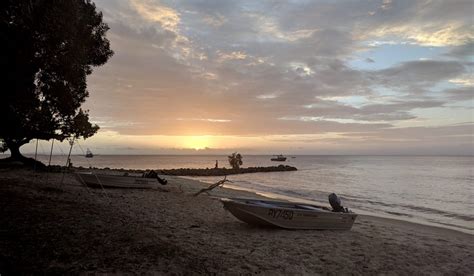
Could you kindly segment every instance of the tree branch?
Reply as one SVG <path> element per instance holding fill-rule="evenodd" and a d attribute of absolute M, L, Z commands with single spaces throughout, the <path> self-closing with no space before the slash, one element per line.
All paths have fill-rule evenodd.
<path fill-rule="evenodd" d="M 194 194 L 194 196 L 197 196 L 202 193 L 204 192 L 208 193 L 206 192 L 210 191 L 219 186 L 223 186 L 225 182 L 231 182 L 232 184 L 232 181 L 226 179 L 227 176 L 225 176 L 224 179 L 217 182 L 213 184 L 206 188 L 201 189 L 201 190 Z"/>

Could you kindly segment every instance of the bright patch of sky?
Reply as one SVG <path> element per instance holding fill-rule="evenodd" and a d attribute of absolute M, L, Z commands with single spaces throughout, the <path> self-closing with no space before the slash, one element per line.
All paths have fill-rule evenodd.
<path fill-rule="evenodd" d="M 430 88 L 430 91 L 435 92 L 442 92 L 448 89 L 452 89 L 460 86 L 452 82 L 448 81 L 442 81 L 434 85 Z"/>
<path fill-rule="evenodd" d="M 355 107 L 361 107 L 370 102 L 369 101 L 366 96 L 342 96 L 340 97 L 329 97 L 321 98 L 319 99 L 327 100 L 336 101 L 343 104 Z"/>
<path fill-rule="evenodd" d="M 391 98 L 395 98 L 399 96 L 403 96 L 398 92 L 395 92 L 394 90 L 381 86 L 378 85 L 370 87 L 376 92 L 380 99 L 384 98 L 388 99 Z"/>
<path fill-rule="evenodd" d="M 427 60 L 435 58 L 446 52 L 446 47 L 431 47 L 408 44 L 382 44 L 359 53 L 355 59 L 349 62 L 350 66 L 357 69 L 368 70 L 377 70 L 389 68 L 399 63 L 418 60 Z"/>

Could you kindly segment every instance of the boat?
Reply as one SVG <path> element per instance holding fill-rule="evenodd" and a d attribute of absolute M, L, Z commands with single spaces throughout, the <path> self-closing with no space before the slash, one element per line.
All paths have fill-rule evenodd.
<path fill-rule="evenodd" d="M 75 173 L 76 179 L 80 182 L 90 187 L 101 188 L 123 188 L 146 189 L 150 189 L 157 188 L 159 183 L 157 178 L 149 178 L 126 176 L 112 175 L 100 174 L 96 174 L 88 172 L 83 172 L 79 173 Z"/>
<path fill-rule="evenodd" d="M 94 155 L 93 154 L 90 150 L 91 149 L 87 149 L 85 157 L 88 158 L 93 158 Z"/>
<path fill-rule="evenodd" d="M 350 230 L 357 216 L 358 215 L 344 208 L 342 212 L 337 212 L 328 208 L 320 206 L 300 203 L 254 199 L 234 198 L 221 198 L 224 208 L 238 219 L 249 224 L 258 226 L 275 227 L 287 229 L 307 229 L 330 230 Z"/>
<path fill-rule="evenodd" d="M 286 161 L 287 158 L 284 156 L 280 154 L 281 155 L 275 155 L 275 157 L 271 158 L 271 161 Z"/>

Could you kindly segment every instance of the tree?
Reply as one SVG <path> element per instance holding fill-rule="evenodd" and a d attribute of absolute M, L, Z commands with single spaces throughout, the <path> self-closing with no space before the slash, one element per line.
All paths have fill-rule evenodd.
<path fill-rule="evenodd" d="M 1 138 L 0 141 L 0 153 L 3 153 L 7 151 L 8 149 L 5 143 Z"/>
<path fill-rule="evenodd" d="M 100 127 L 90 124 L 87 110 L 80 109 L 88 95 L 86 76 L 92 73 L 92 67 L 103 65 L 114 54 L 105 35 L 109 28 L 102 20 L 102 13 L 97 11 L 95 5 L 89 0 L 2 0 L 0 4 L 0 49 L 1 53 L 0 66 L 1 70 L 0 79 L 2 93 L 0 103 L 0 137 L 11 152 L 11 159 L 27 162 L 26 158 L 21 155 L 19 148 L 34 138 L 46 140 L 55 139 L 62 141 L 67 138 L 88 138 L 96 133 Z"/>
<path fill-rule="evenodd" d="M 232 155 L 228 156 L 229 163 L 233 169 L 239 169 L 240 167 L 243 163 L 242 159 L 242 155 L 236 152 L 235 151 Z"/>

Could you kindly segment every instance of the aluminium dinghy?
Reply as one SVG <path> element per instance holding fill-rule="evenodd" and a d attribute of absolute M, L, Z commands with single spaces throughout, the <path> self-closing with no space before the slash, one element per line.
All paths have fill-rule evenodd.
<path fill-rule="evenodd" d="M 357 216 L 358 215 L 341 206 L 339 198 L 334 193 L 329 196 L 332 209 L 325 207 L 310 204 L 267 200 L 236 198 L 222 198 L 221 201 L 226 209 L 241 221 L 254 225 L 263 226 L 270 226 L 288 229 L 301 229 L 350 230 Z"/>
<path fill-rule="evenodd" d="M 82 183 L 90 187 L 103 188 L 117 188 L 140 189 L 149 189 L 158 188 L 159 184 L 166 185 L 166 181 L 158 177 L 153 178 L 137 177 L 128 176 L 112 175 L 89 173 L 75 173 L 76 178 Z"/>

